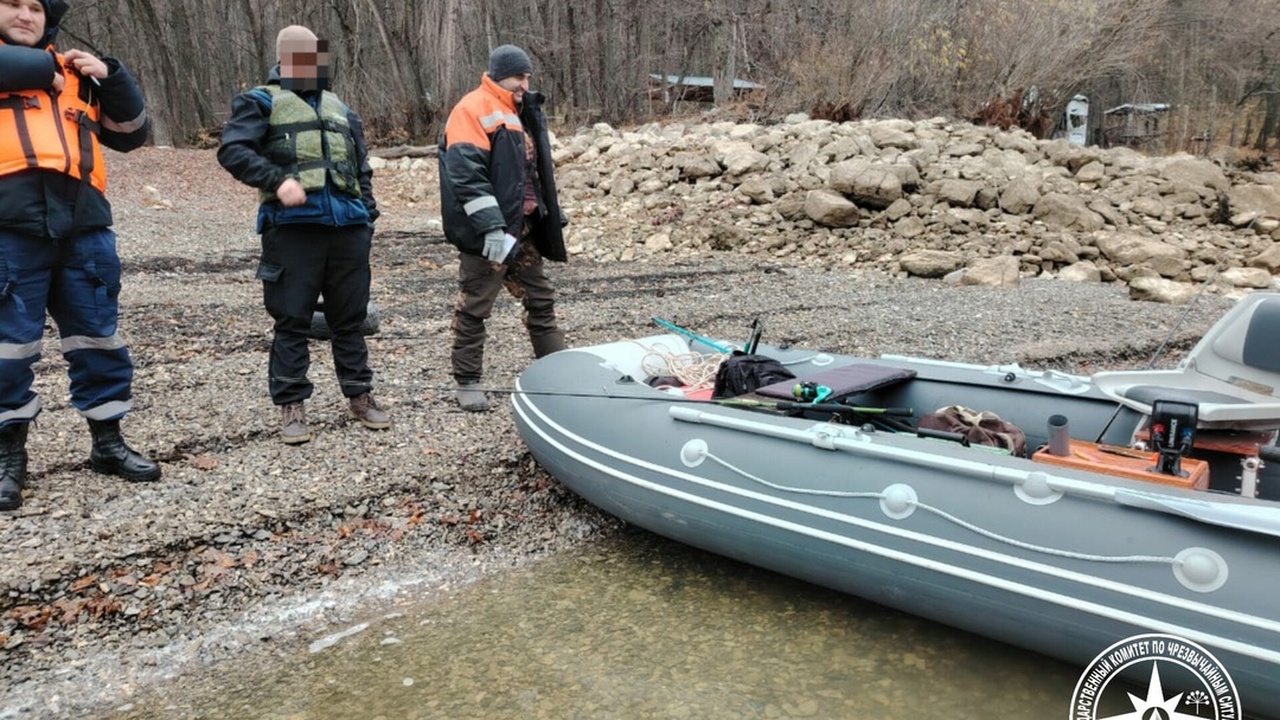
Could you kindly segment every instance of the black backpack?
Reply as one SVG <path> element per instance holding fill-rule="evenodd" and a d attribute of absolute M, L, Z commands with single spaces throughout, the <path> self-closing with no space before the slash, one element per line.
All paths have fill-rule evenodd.
<path fill-rule="evenodd" d="M 765 356 L 734 351 L 731 356 L 722 362 L 717 372 L 712 397 L 716 399 L 734 397 L 754 392 L 757 388 L 797 377 L 776 360 Z"/>

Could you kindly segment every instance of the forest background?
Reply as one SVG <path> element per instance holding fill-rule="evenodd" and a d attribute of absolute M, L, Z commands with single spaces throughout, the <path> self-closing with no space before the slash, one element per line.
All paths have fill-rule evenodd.
<path fill-rule="evenodd" d="M 1161 117 L 1160 150 L 1207 152 L 1211 146 L 1241 147 L 1264 153 L 1280 145 L 1280 16 L 1274 0 L 648 0 L 89 0 L 70 0 L 73 9 L 63 24 L 62 48 L 78 46 L 123 59 L 145 87 L 158 145 L 197 146 L 213 144 L 235 93 L 262 82 L 275 59 L 274 35 L 284 24 L 305 24 L 331 43 L 336 91 L 363 116 L 373 144 L 433 143 L 452 103 L 477 84 L 490 48 L 506 42 L 525 47 L 535 63 L 535 88 L 548 95 L 547 111 L 561 130 L 602 121 L 621 126 L 707 109 L 707 105 L 684 103 L 651 75 L 713 78 L 713 104 L 728 117 L 761 121 L 797 111 L 831 119 L 947 117 L 1028 129 L 1044 138 L 1060 130 L 1065 104 L 1078 93 L 1089 98 L 1094 126 L 1102 110 L 1127 103 L 1168 103 Z M 747 95 L 732 91 L 734 77 L 763 86 Z"/>

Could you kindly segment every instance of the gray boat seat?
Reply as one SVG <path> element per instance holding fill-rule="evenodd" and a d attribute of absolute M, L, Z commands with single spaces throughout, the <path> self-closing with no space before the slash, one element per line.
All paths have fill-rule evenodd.
<path fill-rule="evenodd" d="M 1150 415 L 1152 403 L 1159 399 L 1196 403 L 1199 407 L 1198 427 L 1209 429 L 1235 429 L 1260 431 L 1280 428 L 1280 293 L 1254 293 L 1243 298 L 1214 325 L 1174 369 L 1098 372 L 1092 378 L 1098 389 L 1121 404 Z"/>

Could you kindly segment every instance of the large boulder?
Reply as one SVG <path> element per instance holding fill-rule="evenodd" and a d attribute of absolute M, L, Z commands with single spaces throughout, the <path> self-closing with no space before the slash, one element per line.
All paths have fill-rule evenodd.
<path fill-rule="evenodd" d="M 1174 245 L 1143 237 L 1128 235 L 1114 234 L 1101 237 L 1096 240 L 1096 245 L 1105 257 L 1114 264 L 1120 266 L 1147 266 L 1163 277 L 1178 277 L 1183 271 L 1185 262 L 1188 256 L 1186 251 Z"/>
<path fill-rule="evenodd" d="M 1011 180 L 999 197 L 999 207 L 1006 213 L 1019 215 L 1031 212 L 1041 198 L 1039 183 L 1031 177 L 1024 175 Z"/>
<path fill-rule="evenodd" d="M 1174 305 L 1186 305 L 1197 293 L 1196 288 L 1185 284 L 1162 278 L 1142 276 L 1132 279 L 1129 284 L 1129 297 L 1134 300 L 1157 302 Z"/>
<path fill-rule="evenodd" d="M 724 169 L 724 174 L 732 178 L 739 178 L 753 173 L 762 172 L 768 169 L 770 162 L 769 156 L 756 150 L 748 143 L 741 141 L 724 141 L 713 146 L 713 157 Z"/>
<path fill-rule="evenodd" d="M 871 208 L 881 209 L 886 208 L 903 196 L 903 185 L 899 173 L 882 163 L 875 163 L 862 159 L 854 159 L 837 164 L 830 169 L 829 183 L 832 188 L 851 197 L 858 203 Z"/>
<path fill-rule="evenodd" d="M 961 280 L 961 285 L 969 285 L 1010 288 L 1018 286 L 1020 281 L 1020 263 L 1017 257 L 1009 255 L 997 256 L 999 257 L 980 259 L 967 268 Z"/>
<path fill-rule="evenodd" d="M 685 152 L 675 155 L 674 165 L 680 172 L 682 178 L 695 180 L 701 178 L 717 177 L 723 171 L 720 165 L 710 154 L 703 152 Z"/>
<path fill-rule="evenodd" d="M 899 263 L 906 272 L 914 276 L 928 278 L 941 278 L 964 266 L 964 259 L 959 253 L 948 251 L 926 249 L 917 251 L 904 256 L 900 259 Z"/>
<path fill-rule="evenodd" d="M 1056 229 L 1072 229 L 1090 232 L 1102 229 L 1105 225 L 1103 217 L 1089 208 L 1082 197 L 1060 193 L 1051 193 L 1042 197 L 1035 205 L 1032 215 L 1047 226 Z"/>
<path fill-rule="evenodd" d="M 1267 270 L 1255 267 L 1244 268 L 1237 267 L 1227 269 L 1221 272 L 1219 277 L 1224 282 L 1234 287 L 1240 288 L 1263 289 L 1270 288 L 1273 281 L 1272 274 Z"/>
<path fill-rule="evenodd" d="M 804 214 L 818 224 L 830 227 L 849 227 L 857 224 L 861 216 L 859 208 L 841 194 L 826 189 L 817 189 L 809 192 L 804 205 Z"/>
<path fill-rule="evenodd" d="M 1183 154 L 1179 154 L 1158 162 L 1157 166 L 1162 176 L 1175 184 L 1183 184 L 1193 187 L 1206 187 L 1216 191 L 1226 190 L 1232 185 L 1222 169 L 1212 162 Z"/>
<path fill-rule="evenodd" d="M 1247 262 L 1250 267 L 1262 268 L 1273 274 L 1280 273 L 1280 243 L 1275 243 Z"/>
<path fill-rule="evenodd" d="M 973 206 L 978 193 L 984 186 L 980 182 L 968 180 L 952 179 L 940 181 L 933 189 L 936 196 L 954 207 L 960 207 L 965 208 Z"/>
<path fill-rule="evenodd" d="M 1227 196 L 1231 212 L 1237 215 L 1249 213 L 1255 217 L 1267 217 L 1280 219 L 1280 189 L 1269 185 L 1250 184 L 1236 186 L 1227 191 Z"/>

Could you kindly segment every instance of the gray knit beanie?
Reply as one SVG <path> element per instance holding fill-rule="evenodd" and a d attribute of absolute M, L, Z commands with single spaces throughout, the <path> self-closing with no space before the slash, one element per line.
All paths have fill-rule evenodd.
<path fill-rule="evenodd" d="M 529 56 L 521 48 L 506 43 L 494 49 L 489 56 L 488 67 L 488 75 L 495 81 L 518 75 L 531 74 L 533 70 Z"/>

